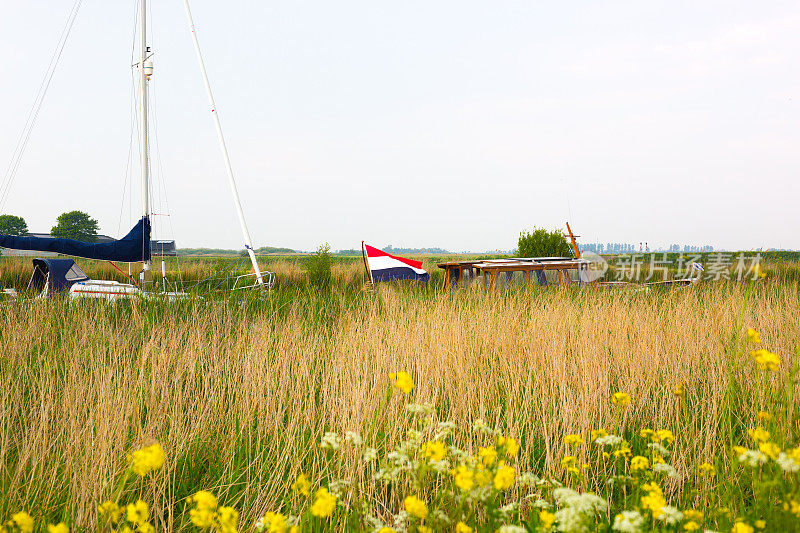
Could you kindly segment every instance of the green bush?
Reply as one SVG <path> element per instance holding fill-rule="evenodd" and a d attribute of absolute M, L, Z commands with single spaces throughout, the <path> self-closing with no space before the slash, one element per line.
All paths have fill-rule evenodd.
<path fill-rule="evenodd" d="M 517 257 L 570 257 L 574 255 L 570 244 L 563 231 L 559 230 L 548 231 L 542 228 L 534 228 L 531 232 L 522 231 L 519 236 L 517 252 Z"/>
<path fill-rule="evenodd" d="M 307 271 L 309 281 L 314 285 L 321 288 L 329 287 L 331 283 L 331 269 L 333 261 L 330 245 L 326 243 L 319 246 L 316 252 L 313 254 L 308 262 Z"/>

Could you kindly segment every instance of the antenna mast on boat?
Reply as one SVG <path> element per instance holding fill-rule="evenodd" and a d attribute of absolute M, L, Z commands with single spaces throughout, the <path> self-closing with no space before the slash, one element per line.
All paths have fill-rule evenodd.
<path fill-rule="evenodd" d="M 148 112 L 148 105 L 147 101 L 148 91 L 147 86 L 149 77 L 152 73 L 152 64 L 147 56 L 149 49 L 147 45 L 147 32 L 146 19 L 147 7 L 146 0 L 139 0 L 140 6 L 139 14 L 140 34 L 140 60 L 139 64 L 140 84 L 140 154 L 142 209 L 142 216 L 146 223 L 150 219 L 149 164 Z M 142 262 L 143 269 L 140 276 L 142 282 L 146 281 L 147 274 L 151 269 L 151 262 L 149 259 Z M 143 242 L 142 246 L 150 246 L 150 242 Z"/>
<path fill-rule="evenodd" d="M 184 4 L 192 36 L 194 47 L 198 60 L 213 118 L 228 177 L 229 185 L 231 190 L 246 248 L 252 264 L 258 285 L 264 286 L 263 278 L 254 253 L 252 242 L 245 219 L 240 200 L 220 122 L 200 48 L 188 0 L 184 0 Z"/>

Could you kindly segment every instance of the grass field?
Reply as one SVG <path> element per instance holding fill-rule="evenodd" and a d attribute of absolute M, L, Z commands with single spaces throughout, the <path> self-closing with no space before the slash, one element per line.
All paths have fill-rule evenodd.
<path fill-rule="evenodd" d="M 478 531 L 495 531 L 505 524 L 536 530 L 592 531 L 699 530 L 799 530 L 800 482 L 775 460 L 800 442 L 795 381 L 800 337 L 800 292 L 794 263 L 774 265 L 758 283 L 706 283 L 693 290 L 638 292 L 609 289 L 518 289 L 485 296 L 478 290 L 442 294 L 434 278 L 429 287 L 381 287 L 373 297 L 363 291 L 358 261 L 334 265 L 334 288 L 320 291 L 303 282 L 303 267 L 295 261 L 271 260 L 282 284 L 268 298 L 108 305 L 100 302 L 22 301 L 0 306 L 0 522 L 23 510 L 35 517 L 35 528 L 62 521 L 81 530 L 153 524 L 158 531 L 194 530 L 197 522 L 224 532 L 231 523 L 228 505 L 238 512 L 238 531 L 251 531 L 267 512 L 279 512 L 303 531 L 379 530 L 384 524 L 398 531 L 455 531 L 459 521 Z M 143 476 L 131 473 L 127 453 L 156 443 L 163 447 L 166 462 Z M 147 523 L 128 508 L 117 526 L 98 515 L 98 504 L 107 500 L 123 504 L 141 499 L 149 507 Z M 766 464 L 750 468 L 735 445 L 759 450 L 762 443 L 781 447 L 766 450 Z M 761 346 L 780 357 L 778 371 L 761 370 L 749 352 Z M 26 265 L 14 261 L 3 263 L 2 281 L 26 280 Z M 408 372 L 415 385 L 408 394 L 393 386 L 389 373 Z M 626 440 L 603 448 L 589 434 L 601 428 Z M 198 280 L 214 265 L 199 262 L 186 268 Z M 191 497 L 201 489 L 213 492 L 219 507 Z M 261 525 L 281 532 L 281 519 L 271 514 Z M 760 331 L 761 345 L 747 344 L 746 328 Z M 609 401 L 617 391 L 630 395 L 630 405 Z M 772 435 L 754 440 L 747 432 L 761 426 Z M 293 483 L 302 472 L 312 483 L 308 491 Z M 644 429 L 672 431 L 674 442 L 666 435 L 639 434 Z M 468 490 L 450 468 L 475 480 Z M 326 487 L 335 505 L 329 510 L 319 487 Z M 90 275 L 109 272 L 99 263 L 86 268 Z M 444 457 L 426 442 L 445 444 Z M 676 469 L 655 468 L 660 458 Z M 670 524 L 672 507 L 682 516 Z M 516 455 L 508 437 L 521 445 Z M 560 483 L 578 492 L 565 493 Z"/>

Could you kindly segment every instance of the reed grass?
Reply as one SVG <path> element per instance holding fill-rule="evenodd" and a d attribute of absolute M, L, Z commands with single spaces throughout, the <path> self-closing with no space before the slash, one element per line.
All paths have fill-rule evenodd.
<path fill-rule="evenodd" d="M 201 489 L 211 490 L 225 503 L 240 509 L 245 527 L 291 498 L 288 487 L 300 471 L 317 480 L 359 479 L 383 515 L 397 512 L 398 497 L 378 487 L 356 453 L 331 461 L 318 446 L 325 431 L 355 431 L 369 436 L 369 445 L 386 452 L 402 438 L 410 423 L 397 397 L 382 405 L 390 371 L 407 370 L 416 379 L 415 402 L 432 402 L 440 418 L 457 422 L 454 444 L 470 448 L 469 426 L 480 417 L 521 442 L 520 470 L 560 475 L 559 462 L 565 451 L 563 435 L 612 426 L 614 412 L 607 398 L 620 389 L 634 398 L 621 423 L 620 434 L 627 435 L 643 427 L 671 428 L 677 437 L 671 462 L 681 475 L 664 489 L 678 495 L 684 478 L 700 462 L 716 459 L 727 466 L 731 444 L 740 444 L 762 406 L 769 382 L 752 370 L 752 360 L 735 342 L 744 327 L 755 327 L 788 365 L 798 360 L 800 284 L 767 280 L 757 283 L 746 307 L 746 285 L 735 283 L 710 284 L 691 290 L 636 292 L 607 289 L 523 289 L 484 294 L 476 289 L 447 294 L 431 288 L 382 286 L 374 296 L 362 291 L 357 263 L 333 268 L 342 287 L 321 292 L 303 284 L 299 264 L 283 260 L 269 264 L 286 281 L 266 299 L 204 300 L 173 303 L 135 301 L 119 303 L 20 300 L 0 307 L 0 518 L 22 509 L 53 522 L 66 519 L 89 528 L 96 523 L 97 503 L 109 497 L 129 451 L 153 442 L 162 443 L 168 460 L 158 474 L 128 489 L 150 502 L 158 531 L 187 530 L 187 497 Z M 785 439 L 798 442 L 797 399 L 786 405 Z M 680 383 L 686 388 L 684 401 L 670 393 Z M 729 502 L 732 509 L 748 505 L 744 495 Z M 597 489 L 598 480 L 585 480 L 585 490 Z M 16 266 L 3 276 L 22 277 Z M 198 278 L 208 265 L 199 263 L 194 273 Z"/>

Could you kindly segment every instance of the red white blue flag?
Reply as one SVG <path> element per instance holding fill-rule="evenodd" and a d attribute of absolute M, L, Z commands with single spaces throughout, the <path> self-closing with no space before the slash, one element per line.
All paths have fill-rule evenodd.
<path fill-rule="evenodd" d="M 425 282 L 429 281 L 429 274 L 422 267 L 422 262 L 401 257 L 393 256 L 381 250 L 368 245 L 364 245 L 368 266 L 373 283 L 402 280 L 413 280 Z"/>

